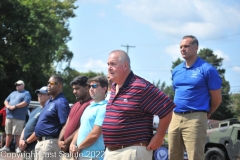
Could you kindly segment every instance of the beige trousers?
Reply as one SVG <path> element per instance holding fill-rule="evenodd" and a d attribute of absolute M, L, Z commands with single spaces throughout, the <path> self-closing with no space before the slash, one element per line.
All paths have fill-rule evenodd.
<path fill-rule="evenodd" d="M 113 151 L 109 151 L 107 147 L 106 149 L 104 159 L 105 160 L 152 160 L 152 151 L 148 151 L 146 148 L 146 146 L 131 146 L 129 147 L 125 147 L 127 148 L 120 149 Z"/>
<path fill-rule="evenodd" d="M 169 156 L 169 160 L 183 160 L 184 154 L 184 150 L 186 149 L 188 157 L 189 160 L 203 160 L 204 158 L 204 149 L 206 140 L 207 120 L 207 114 L 204 112 L 196 112 L 192 113 L 186 114 L 181 114 L 173 113 L 171 122 L 168 130 L 168 134 Z"/>
<path fill-rule="evenodd" d="M 58 139 L 48 139 L 50 140 L 38 141 L 38 142 L 35 147 L 35 155 L 36 153 L 34 160 L 59 160 L 61 157 L 61 152 L 62 152 L 58 146 Z"/>

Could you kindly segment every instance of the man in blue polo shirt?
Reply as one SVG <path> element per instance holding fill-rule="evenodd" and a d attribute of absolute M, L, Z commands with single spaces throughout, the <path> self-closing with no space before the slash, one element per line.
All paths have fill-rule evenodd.
<path fill-rule="evenodd" d="M 31 100 L 31 96 L 29 92 L 24 89 L 25 87 L 25 83 L 21 80 L 19 80 L 15 83 L 17 91 L 12 92 L 6 99 L 5 98 L 4 104 L 6 107 L 6 121 L 5 125 L 6 139 L 6 143 L 4 147 L 0 149 L 0 152 L 5 151 L 9 152 L 10 150 L 10 144 L 13 138 L 13 136 L 15 136 L 16 148 L 16 153 L 17 153 L 21 152 L 19 148 L 19 140 L 22 130 L 24 126 L 29 104 Z"/>
<path fill-rule="evenodd" d="M 222 82 L 220 77 L 216 69 L 211 65 L 203 60 L 197 55 L 198 45 L 198 41 L 195 36 L 187 35 L 189 36 L 184 36 L 180 44 L 180 49 L 182 56 L 186 61 L 182 63 L 175 67 L 172 73 L 173 84 L 173 88 L 175 92 L 174 102 L 176 105 L 168 131 L 169 147 L 169 160 L 183 160 L 184 148 L 186 148 L 189 160 L 204 160 L 204 149 L 206 137 L 207 120 L 216 109 L 217 109 L 221 102 L 221 86 Z"/>
<path fill-rule="evenodd" d="M 78 160 L 102 160 L 104 155 L 104 150 L 105 148 L 102 133 L 102 125 L 105 115 L 106 110 L 107 100 L 105 100 L 105 96 L 107 92 L 108 85 L 108 81 L 106 77 L 102 76 L 98 76 L 89 80 L 90 87 L 89 92 L 93 100 L 90 104 L 85 110 L 80 120 L 80 124 L 81 123 L 80 127 L 74 136 L 70 146 L 70 152 L 74 153 L 74 154 L 78 153 Z"/>
<path fill-rule="evenodd" d="M 68 102 L 62 92 L 63 82 L 63 78 L 57 75 L 52 75 L 54 76 L 51 76 L 48 82 L 48 93 L 51 97 L 46 103 L 45 107 L 42 110 L 35 128 L 35 135 L 38 139 L 38 143 L 35 147 L 35 159 L 38 160 L 59 160 L 60 158 L 60 149 L 58 146 L 58 137 L 62 128 L 66 122 L 70 109 Z M 26 143 L 32 143 L 30 142 L 32 141 L 28 142 Z"/>

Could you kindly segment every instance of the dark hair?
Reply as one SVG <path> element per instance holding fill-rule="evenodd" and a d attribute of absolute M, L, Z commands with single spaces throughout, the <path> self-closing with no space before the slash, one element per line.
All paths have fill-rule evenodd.
<path fill-rule="evenodd" d="M 57 82 L 63 85 L 64 81 L 62 77 L 59 75 L 52 75 L 51 78 L 55 79 Z"/>
<path fill-rule="evenodd" d="M 191 35 L 187 35 L 185 36 L 181 39 L 191 38 L 192 40 L 191 44 L 194 44 L 192 45 L 196 44 L 198 46 L 199 45 L 198 41 L 196 37 Z"/>
<path fill-rule="evenodd" d="M 101 87 L 106 87 L 107 88 L 106 91 L 107 93 L 108 87 L 108 81 L 106 77 L 104 76 L 98 76 L 91 78 L 88 82 L 89 85 L 92 81 L 95 81 L 99 83 Z"/>
<path fill-rule="evenodd" d="M 71 86 L 75 85 L 79 84 L 77 85 L 84 86 L 88 86 L 88 82 L 87 84 L 88 80 L 88 77 L 84 76 L 78 76 L 74 78 L 70 83 Z"/>

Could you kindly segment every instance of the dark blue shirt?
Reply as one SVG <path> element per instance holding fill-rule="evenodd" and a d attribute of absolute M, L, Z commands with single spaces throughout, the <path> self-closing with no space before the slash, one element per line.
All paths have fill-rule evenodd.
<path fill-rule="evenodd" d="M 44 108 L 42 110 L 35 128 L 35 133 L 37 137 L 49 136 L 53 136 L 58 137 L 63 125 L 66 123 L 70 109 L 68 102 L 62 92 L 54 99 L 50 98 L 46 103 Z"/>
<path fill-rule="evenodd" d="M 38 120 L 40 114 L 42 109 L 42 107 L 37 107 L 39 108 L 35 108 L 31 113 L 29 117 L 28 121 L 25 126 L 24 132 L 24 136 L 23 139 L 25 140 L 33 133 Z M 26 150 L 28 150 L 26 151 L 32 150 L 34 149 L 37 142 L 38 141 L 35 141 L 33 142 L 27 146 Z"/>

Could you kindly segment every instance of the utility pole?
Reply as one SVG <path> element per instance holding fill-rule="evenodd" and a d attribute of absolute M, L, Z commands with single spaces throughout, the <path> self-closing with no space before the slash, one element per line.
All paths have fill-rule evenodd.
<path fill-rule="evenodd" d="M 135 46 L 123 45 L 120 46 L 125 47 L 126 47 L 127 51 L 126 53 L 128 54 L 128 51 L 130 47 L 135 48 Z"/>

